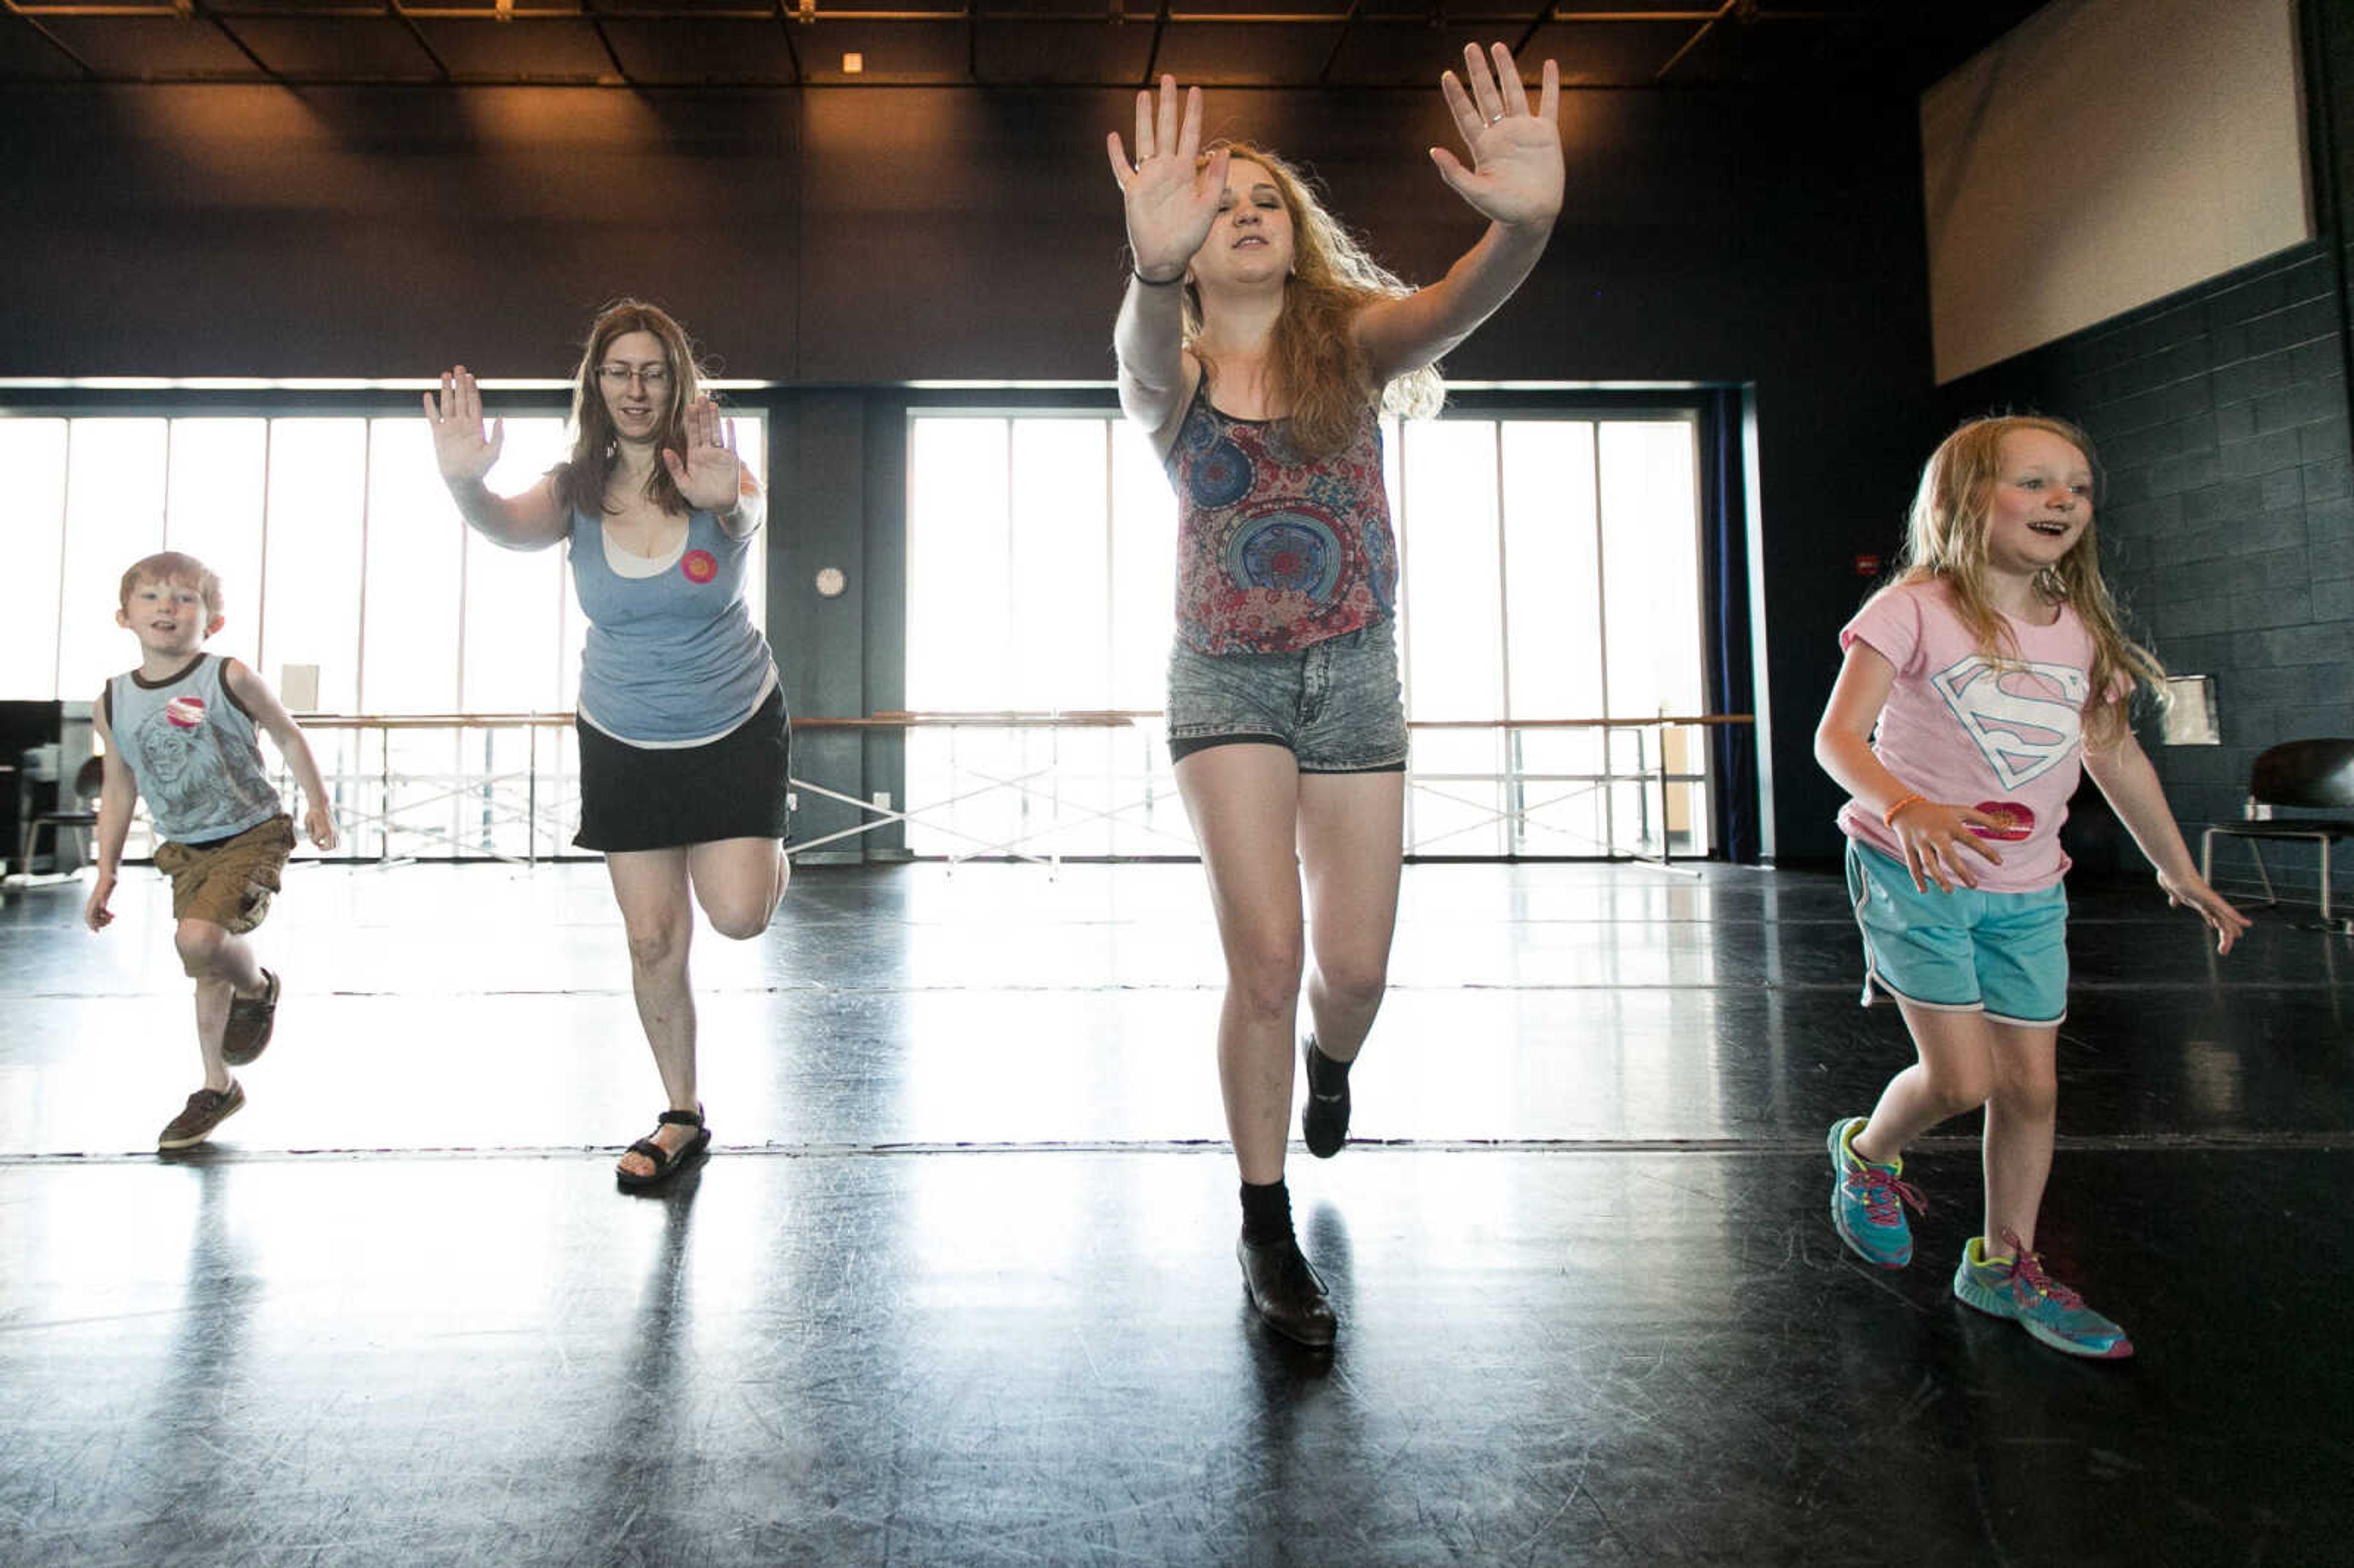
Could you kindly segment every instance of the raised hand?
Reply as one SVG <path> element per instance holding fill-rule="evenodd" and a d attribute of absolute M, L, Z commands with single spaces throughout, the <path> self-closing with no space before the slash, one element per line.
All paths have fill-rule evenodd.
<path fill-rule="evenodd" d="M 697 399 L 685 412 L 685 453 L 664 447 L 661 456 L 682 496 L 696 510 L 725 514 L 736 506 L 740 492 L 740 464 L 735 447 L 733 431 L 721 416 L 716 404 L 708 397 Z"/>
<path fill-rule="evenodd" d="M 1506 45 L 1492 45 L 1494 70 L 1476 43 L 1464 48 L 1466 85 L 1451 70 L 1442 76 L 1441 90 L 1473 162 L 1468 170 L 1451 151 L 1435 146 L 1429 152 L 1444 180 L 1477 211 L 1492 221 L 1512 226 L 1550 225 L 1561 207 L 1565 174 L 1558 122 L 1559 89 L 1557 66 L 1549 58 L 1543 67 L 1540 101 L 1532 113 L 1522 81 Z"/>
<path fill-rule="evenodd" d="M 429 391 L 422 396 L 424 411 L 431 427 L 437 463 L 445 482 L 481 482 L 498 460 L 504 442 L 504 420 L 494 420 L 485 439 L 480 394 L 473 377 L 461 365 L 442 374 L 439 397 Z"/>
<path fill-rule="evenodd" d="M 1161 77 L 1157 111 L 1150 91 L 1138 92 L 1135 125 L 1135 163 L 1130 164 L 1118 132 L 1108 134 L 1107 149 L 1114 175 L 1123 193 L 1129 241 L 1136 270 L 1148 280 L 1171 281 L 1182 275 L 1216 219 L 1225 189 L 1230 153 L 1223 149 L 1212 154 L 1204 167 L 1195 168 L 1201 139 L 1202 99 L 1199 88 L 1185 90 L 1181 121 L 1174 78 Z"/>

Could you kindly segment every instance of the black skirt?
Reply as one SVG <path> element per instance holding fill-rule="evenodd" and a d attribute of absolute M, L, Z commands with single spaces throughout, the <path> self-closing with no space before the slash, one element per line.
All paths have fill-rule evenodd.
<path fill-rule="evenodd" d="M 607 853 L 658 850 L 739 838 L 786 839 L 790 831 L 790 728 L 780 689 L 773 690 L 751 717 L 718 740 L 690 747 L 652 748 L 627 745 L 577 719 L 582 812 L 575 846 Z"/>

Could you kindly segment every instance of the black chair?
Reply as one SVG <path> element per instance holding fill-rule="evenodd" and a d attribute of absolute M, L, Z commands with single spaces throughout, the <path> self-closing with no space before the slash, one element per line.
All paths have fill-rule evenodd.
<path fill-rule="evenodd" d="M 2354 821 L 2325 818 L 2272 819 L 2268 811 L 2275 807 L 2317 810 L 2354 807 L 2354 739 L 2308 739 L 2274 746 L 2259 754 L 2253 768 L 2246 821 L 2210 825 L 2201 837 L 2201 875 L 2210 878 L 2213 842 L 2218 833 L 2249 840 L 2268 905 L 2277 904 L 2260 848 L 2264 840 L 2301 839 L 2317 842 L 2320 859 L 2320 912 L 2323 924 L 2343 931 L 2354 931 L 2354 919 L 2336 916 L 2332 913 L 2330 860 L 2332 842 L 2354 835 Z"/>
<path fill-rule="evenodd" d="M 58 841 L 55 834 L 60 830 L 94 831 L 99 819 L 94 805 L 103 787 L 103 758 L 93 756 L 85 759 L 78 768 L 69 795 L 54 808 L 30 813 L 23 823 L 17 867 L 20 873 L 29 875 L 32 870 L 32 858 L 37 832 L 45 826 L 51 829 L 53 855 Z"/>

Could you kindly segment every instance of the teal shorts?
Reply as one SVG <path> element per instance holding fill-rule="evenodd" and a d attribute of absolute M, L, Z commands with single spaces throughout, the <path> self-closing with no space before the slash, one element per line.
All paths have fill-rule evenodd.
<path fill-rule="evenodd" d="M 2027 1026 L 2054 1026 L 2064 1019 L 2069 970 L 2065 942 L 2068 901 L 2062 885 L 2020 894 L 1967 889 L 1916 891 L 1903 863 L 1850 839 L 1845 858 L 1848 890 L 1862 935 L 1866 969 L 1862 1001 L 1869 1005 L 1875 985 L 1895 1000 L 1938 1011 L 1982 1012 L 1993 1021 Z"/>

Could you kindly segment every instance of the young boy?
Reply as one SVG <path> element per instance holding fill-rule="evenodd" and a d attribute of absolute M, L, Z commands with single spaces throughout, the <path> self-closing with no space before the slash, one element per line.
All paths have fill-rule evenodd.
<path fill-rule="evenodd" d="M 195 986 L 196 1025 L 205 1083 L 158 1136 L 162 1151 L 193 1148 L 245 1104 L 244 1091 L 228 1068 L 254 1061 L 270 1042 L 280 990 L 278 976 L 260 967 L 243 936 L 261 923 L 294 843 L 292 822 L 268 777 L 255 735 L 266 729 L 294 772 L 307 803 L 304 830 L 321 850 L 333 849 L 337 832 L 321 776 L 305 738 L 268 685 L 240 662 L 202 652 L 202 643 L 225 624 L 218 577 L 190 556 L 166 551 L 138 561 L 122 576 L 118 620 L 141 643 L 141 667 L 110 681 L 101 698 L 96 729 L 105 748 L 98 838 L 99 873 L 84 914 L 94 932 L 114 918 L 108 908 L 135 803 L 143 794 L 158 840 L 154 863 L 172 878 L 176 949 Z"/>

